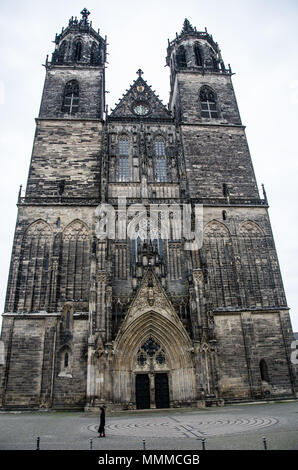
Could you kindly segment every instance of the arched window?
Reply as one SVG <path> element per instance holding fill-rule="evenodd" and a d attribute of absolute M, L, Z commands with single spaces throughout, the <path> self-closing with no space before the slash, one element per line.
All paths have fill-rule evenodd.
<path fill-rule="evenodd" d="M 184 46 L 180 46 L 178 49 L 176 58 L 178 67 L 184 68 L 187 67 L 186 54 L 186 52 Z"/>
<path fill-rule="evenodd" d="M 194 46 L 195 59 L 196 63 L 197 66 L 201 66 L 203 65 L 203 61 L 201 49 L 198 43 L 197 42 Z"/>
<path fill-rule="evenodd" d="M 90 235 L 87 226 L 79 220 L 74 220 L 64 229 L 62 237 L 62 249 L 60 267 L 61 272 L 60 285 L 60 298 L 62 302 L 67 301 L 71 301 L 88 302 L 89 297 L 90 279 Z M 64 328 L 69 323 L 72 330 L 73 314 L 71 308 L 67 305 L 64 312 Z M 70 311 L 69 321 L 67 318 L 67 314 Z"/>
<path fill-rule="evenodd" d="M 61 377 L 67 377 L 71 378 L 72 376 L 72 352 L 69 346 L 65 345 L 59 352 L 59 362 L 60 370 L 58 376 Z"/>
<path fill-rule="evenodd" d="M 73 115 L 77 113 L 78 112 L 79 102 L 79 86 L 76 80 L 72 80 L 66 84 L 64 91 L 64 95 L 62 108 L 62 112 Z"/>
<path fill-rule="evenodd" d="M 91 65 L 97 65 L 99 62 L 99 50 L 98 45 L 94 42 L 93 42 L 91 47 L 90 60 Z"/>
<path fill-rule="evenodd" d="M 268 368 L 266 361 L 263 359 L 262 358 L 259 365 L 260 367 L 260 372 L 262 381 L 265 381 L 269 383 L 269 379 Z"/>
<path fill-rule="evenodd" d="M 82 52 L 82 45 L 81 41 L 77 41 L 75 44 L 74 49 L 74 61 L 78 62 L 79 61 L 81 60 Z"/>
<path fill-rule="evenodd" d="M 223 186 L 223 196 L 225 197 L 229 197 L 230 193 L 229 194 L 229 189 L 226 183 L 223 183 L 222 188 Z"/>
<path fill-rule="evenodd" d="M 52 238 L 52 231 L 49 225 L 42 220 L 38 220 L 29 226 L 23 238 L 19 271 L 18 278 L 19 287 L 16 296 L 14 309 L 22 311 L 34 312 L 47 309 L 47 287 L 50 283 L 49 260 L 50 247 Z"/>
<path fill-rule="evenodd" d="M 70 330 L 70 312 L 68 309 L 66 316 L 66 330 Z"/>
<path fill-rule="evenodd" d="M 59 48 L 58 55 L 58 63 L 63 63 L 66 51 L 67 45 L 67 41 L 63 41 Z"/>
<path fill-rule="evenodd" d="M 69 364 L 69 353 L 67 352 L 65 352 L 64 359 L 64 367 L 67 368 Z"/>
<path fill-rule="evenodd" d="M 219 116 L 218 112 L 216 96 L 214 92 L 210 88 L 206 87 L 203 87 L 200 92 L 201 116 L 205 118 L 218 118 Z"/>
<path fill-rule="evenodd" d="M 130 180 L 130 171 L 129 150 L 129 142 L 128 138 L 126 136 L 119 138 L 119 181 L 125 182 Z"/>
<path fill-rule="evenodd" d="M 161 138 L 157 138 L 154 143 L 155 149 L 155 177 L 156 181 L 161 182 L 166 182 L 167 180 L 167 161 L 165 147 L 165 143 L 163 139 Z"/>

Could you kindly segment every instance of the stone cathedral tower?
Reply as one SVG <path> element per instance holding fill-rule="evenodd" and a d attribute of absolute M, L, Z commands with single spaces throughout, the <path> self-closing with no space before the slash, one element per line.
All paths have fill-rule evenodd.
<path fill-rule="evenodd" d="M 167 108 L 144 79 L 142 71 L 109 115 L 105 108 L 105 84 L 106 40 L 91 27 L 88 10 L 84 9 L 80 20 L 72 17 L 67 27 L 55 39 L 55 52 L 45 65 L 46 75 L 39 116 L 36 121 L 36 131 L 25 196 L 20 195 L 2 331 L 6 363 L 0 367 L 2 407 L 95 408 L 101 404 L 122 408 L 158 408 L 200 405 L 235 401 L 296 396 L 295 374 L 290 361 L 290 344 L 293 338 L 290 320 L 270 224 L 266 196 L 260 197 L 231 79 L 232 69 L 225 65 L 218 45 L 206 31 L 197 31 L 186 19 L 180 34 L 168 44 L 166 61 L 170 71 L 170 102 Z M 203 243 L 193 247 L 179 231 L 182 210 L 199 206 L 202 217 Z M 109 237 L 98 236 L 103 220 L 111 232 Z M 162 218 L 166 207 L 168 223 Z"/>

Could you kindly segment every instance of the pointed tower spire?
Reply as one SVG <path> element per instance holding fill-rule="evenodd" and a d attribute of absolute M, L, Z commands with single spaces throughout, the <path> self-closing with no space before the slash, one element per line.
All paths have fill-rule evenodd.
<path fill-rule="evenodd" d="M 182 29 L 181 34 L 186 33 L 192 32 L 195 31 L 193 27 L 190 23 L 188 19 L 185 19 L 183 24 L 183 28 Z"/>

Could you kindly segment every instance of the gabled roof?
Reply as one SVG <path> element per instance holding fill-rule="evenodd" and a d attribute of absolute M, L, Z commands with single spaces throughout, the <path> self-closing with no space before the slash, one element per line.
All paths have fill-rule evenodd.
<path fill-rule="evenodd" d="M 137 80 L 134 81 L 129 90 L 126 92 L 108 117 L 113 119 L 120 118 L 140 120 L 140 119 L 144 120 L 161 119 L 171 120 L 172 116 L 170 112 L 147 83 L 141 76 L 143 72 L 140 69 L 137 73 L 140 75 Z M 137 114 L 134 110 L 135 106 L 146 106 L 148 110 L 147 114 Z"/>

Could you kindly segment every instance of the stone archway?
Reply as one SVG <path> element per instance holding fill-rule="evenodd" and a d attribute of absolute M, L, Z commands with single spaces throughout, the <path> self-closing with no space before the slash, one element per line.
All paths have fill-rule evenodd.
<path fill-rule="evenodd" d="M 192 353 L 192 343 L 190 339 L 178 317 L 171 319 L 154 310 L 150 310 L 140 315 L 126 326 L 117 336 L 114 347 L 113 382 L 113 402 L 137 407 L 137 390 L 143 379 L 143 392 L 146 396 L 145 382 L 149 388 L 151 408 L 166 406 L 168 401 L 168 406 L 175 406 L 179 404 L 195 402 L 196 398 L 195 376 Z M 166 387 L 168 387 L 168 400 L 166 394 Z"/>

